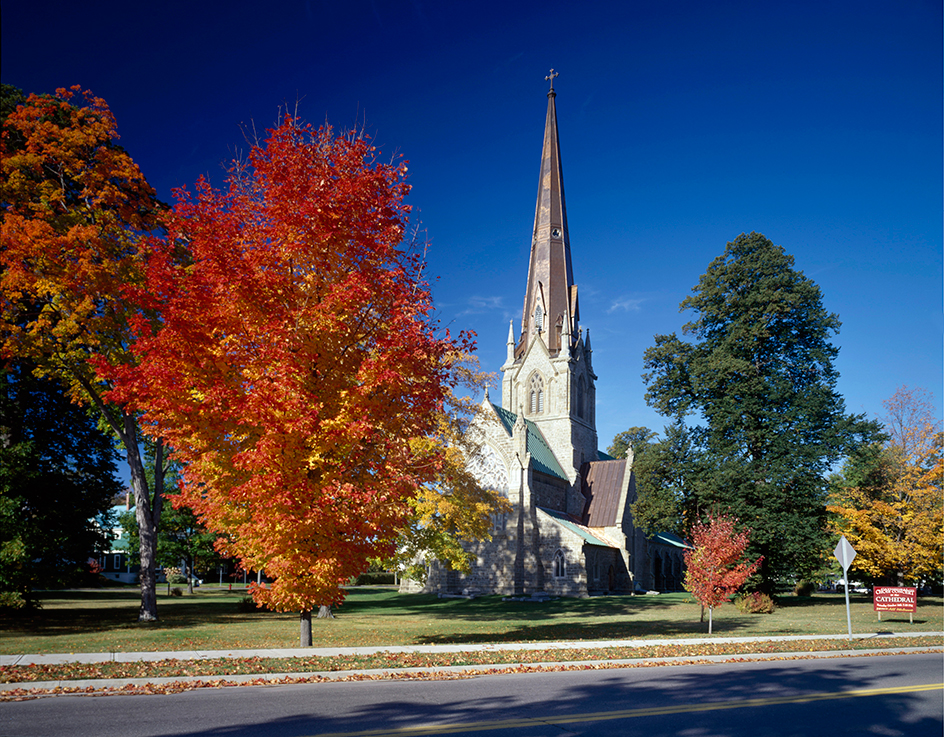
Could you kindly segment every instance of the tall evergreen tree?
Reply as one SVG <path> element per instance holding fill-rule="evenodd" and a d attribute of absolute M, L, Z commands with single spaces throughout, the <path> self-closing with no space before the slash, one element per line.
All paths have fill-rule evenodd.
<path fill-rule="evenodd" d="M 759 586 L 769 590 L 777 579 L 809 576 L 821 565 L 831 542 L 826 526 L 826 472 L 875 426 L 845 412 L 843 398 L 835 391 L 838 375 L 833 363 L 839 351 L 830 341 L 841 325 L 837 316 L 825 310 L 818 285 L 794 268 L 794 258 L 760 234 L 739 235 L 712 264 L 680 308 L 694 311 L 695 319 L 682 327 L 692 343 L 673 335 L 659 335 L 645 354 L 647 402 L 664 415 L 692 419 L 691 438 L 700 457 L 690 469 L 682 492 L 688 525 L 711 511 L 734 515 L 753 530 L 749 555 L 764 557 Z"/>

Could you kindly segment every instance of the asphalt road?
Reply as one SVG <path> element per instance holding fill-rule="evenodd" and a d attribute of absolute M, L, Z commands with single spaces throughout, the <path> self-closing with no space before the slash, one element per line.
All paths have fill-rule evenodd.
<path fill-rule="evenodd" d="M 630 735 L 702 737 L 733 736 L 898 735 L 940 737 L 944 731 L 944 656 L 935 654 L 803 660 L 491 676 L 443 681 L 392 681 L 205 689 L 160 696 L 58 697 L 0 704 L 0 734 L 21 737 L 132 737 L 182 735 L 224 737 L 339 735 L 358 737 L 441 735 L 477 735 L 534 737 L 580 735 L 611 737 Z"/>

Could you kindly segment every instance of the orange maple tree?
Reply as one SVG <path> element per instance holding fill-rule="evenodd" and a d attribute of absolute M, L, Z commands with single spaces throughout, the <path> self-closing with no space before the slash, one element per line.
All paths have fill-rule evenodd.
<path fill-rule="evenodd" d="M 390 557 L 417 490 L 442 470 L 444 446 L 436 431 L 454 377 L 451 366 L 473 346 L 465 336 L 453 340 L 430 319 L 431 294 L 423 279 L 423 255 L 405 241 L 408 213 L 405 163 L 379 163 L 374 147 L 364 137 L 314 128 L 288 117 L 241 161 L 233 164 L 223 191 L 200 179 L 193 192 L 179 190 L 165 239 L 155 240 L 146 267 L 146 286 L 127 288 L 129 299 L 160 313 L 162 322 L 156 333 L 142 315 L 133 348 L 138 366 L 98 364 L 119 386 L 111 398 L 138 406 L 155 436 L 165 437 L 184 466 L 184 488 L 174 502 L 189 505 L 212 531 L 226 533 L 226 553 L 237 556 L 245 569 L 264 570 L 272 583 L 252 586 L 254 601 L 276 610 L 302 612 L 302 642 L 313 609 L 339 603 L 345 595 L 341 585 L 367 568 L 368 559 Z"/>
<path fill-rule="evenodd" d="M 760 566 L 762 557 L 751 563 L 744 560 L 744 554 L 749 542 L 750 529 L 738 528 L 738 519 L 732 516 L 708 514 L 707 521 L 698 521 L 692 527 L 690 535 L 695 548 L 686 550 L 684 557 L 686 567 L 684 586 L 703 607 L 707 607 L 709 612 L 709 635 L 712 631 L 712 616 L 713 608 L 720 605 L 741 587 Z"/>
<path fill-rule="evenodd" d="M 0 191 L 3 213 L 0 258 L 0 356 L 5 361 L 13 357 L 30 358 L 42 373 L 63 381 L 74 401 L 95 407 L 124 445 L 130 469 L 141 540 L 141 620 L 157 619 L 155 581 L 156 530 L 161 511 L 160 442 L 157 446 L 158 469 L 152 489 L 147 480 L 139 448 L 140 435 L 135 415 L 126 404 L 107 400 L 109 385 L 105 375 L 95 370 L 94 356 L 114 365 L 132 365 L 130 320 L 145 318 L 123 295 L 124 287 L 143 284 L 140 265 L 146 243 L 143 236 L 159 226 L 161 209 L 154 192 L 128 154 L 117 143 L 116 121 L 105 101 L 78 87 L 57 90 L 56 95 L 19 96 L 19 91 L 4 85 L 4 96 L 16 92 L 20 102 L 3 121 Z"/>

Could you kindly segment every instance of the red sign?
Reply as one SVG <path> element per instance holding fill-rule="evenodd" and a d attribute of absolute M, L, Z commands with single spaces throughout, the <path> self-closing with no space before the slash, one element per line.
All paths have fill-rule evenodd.
<path fill-rule="evenodd" d="M 916 612 L 917 596 L 917 589 L 910 587 L 887 587 L 876 586 L 874 590 L 873 607 L 874 611 L 881 611 Z"/>

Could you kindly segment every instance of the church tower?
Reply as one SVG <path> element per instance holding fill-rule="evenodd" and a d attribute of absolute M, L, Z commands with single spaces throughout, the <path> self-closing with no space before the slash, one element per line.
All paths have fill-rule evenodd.
<path fill-rule="evenodd" d="M 515 337 L 513 325 L 509 328 L 506 359 L 503 366 L 502 403 L 504 408 L 534 423 L 541 431 L 572 483 L 576 482 L 582 463 L 598 460 L 595 425 L 595 376 L 592 371 L 589 333 L 585 339 L 579 325 L 579 307 L 571 257 L 553 80 L 558 75 L 551 70 L 544 138 L 528 275 L 525 291 L 520 333 Z"/>

